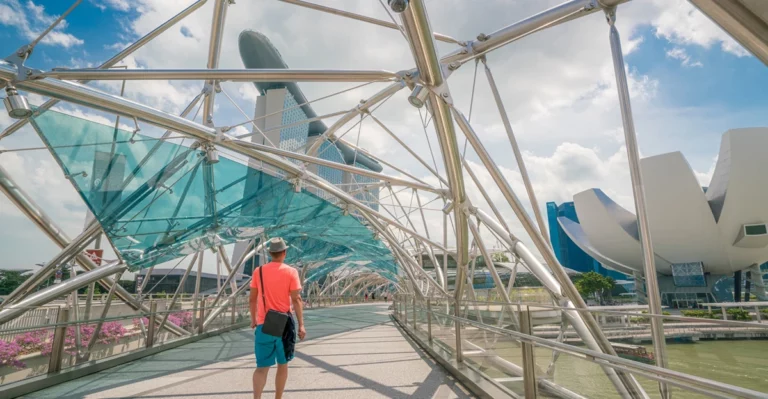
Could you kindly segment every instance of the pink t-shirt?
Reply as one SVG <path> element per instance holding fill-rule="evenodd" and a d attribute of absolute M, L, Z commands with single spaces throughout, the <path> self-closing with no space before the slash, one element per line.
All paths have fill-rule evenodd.
<path fill-rule="evenodd" d="M 264 288 L 267 307 L 269 309 L 281 312 L 286 313 L 291 311 L 291 302 L 290 291 L 301 290 L 301 286 L 298 271 L 286 264 L 274 262 L 271 262 L 261 266 L 264 280 Z M 264 293 L 261 288 L 261 283 L 259 279 L 259 268 L 253 270 L 253 278 L 251 282 L 250 287 L 259 291 L 257 314 L 257 325 L 263 325 L 266 313 L 262 297 Z"/>

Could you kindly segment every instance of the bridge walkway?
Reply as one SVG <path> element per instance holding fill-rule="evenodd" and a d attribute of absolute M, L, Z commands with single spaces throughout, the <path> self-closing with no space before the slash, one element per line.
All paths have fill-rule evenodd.
<path fill-rule="evenodd" d="M 289 365 L 289 377 L 285 398 L 470 398 L 469 391 L 456 381 L 417 346 L 404 336 L 389 318 L 388 304 L 376 303 L 307 310 L 305 317 L 308 338 L 297 346 L 296 357 Z M 252 398 L 252 374 L 255 364 L 253 353 L 253 334 L 251 329 L 243 329 L 205 339 L 24 396 L 26 398 L 89 399 L 104 398 Z M 263 397 L 274 398 L 273 369 Z"/>

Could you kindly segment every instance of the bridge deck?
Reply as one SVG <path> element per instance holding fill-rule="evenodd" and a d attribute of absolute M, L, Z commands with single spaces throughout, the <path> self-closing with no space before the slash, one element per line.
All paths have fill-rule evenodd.
<path fill-rule="evenodd" d="M 298 345 L 295 359 L 290 363 L 286 397 L 293 398 L 404 398 L 470 398 L 467 390 L 452 379 L 444 370 L 401 334 L 388 317 L 387 304 L 362 304 L 306 311 L 308 339 Z M 203 340 L 151 356 L 25 396 L 33 398 L 252 398 L 251 376 L 255 365 L 253 353 L 253 335 L 251 330 L 244 329 Z M 274 397 L 273 369 L 263 397 Z"/>

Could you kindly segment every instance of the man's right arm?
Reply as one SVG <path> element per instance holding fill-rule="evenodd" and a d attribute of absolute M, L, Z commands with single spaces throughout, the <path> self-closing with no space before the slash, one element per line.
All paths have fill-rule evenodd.
<path fill-rule="evenodd" d="M 294 290 L 290 292 L 292 302 L 298 323 L 298 335 L 300 340 L 303 340 L 306 335 L 306 331 L 304 327 L 303 316 L 303 304 L 300 293 L 301 293 L 301 289 L 297 290 Z"/>

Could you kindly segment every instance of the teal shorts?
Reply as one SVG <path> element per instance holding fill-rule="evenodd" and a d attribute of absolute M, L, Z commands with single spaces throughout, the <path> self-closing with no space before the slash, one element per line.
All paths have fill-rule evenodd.
<path fill-rule="evenodd" d="M 259 368 L 270 367 L 276 364 L 287 364 L 288 362 L 285 356 L 285 352 L 282 337 L 277 337 L 266 334 L 262 332 L 262 325 L 258 325 L 254 333 L 255 335 L 255 348 L 254 348 L 257 366 Z"/>

